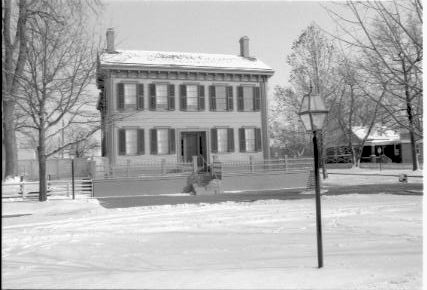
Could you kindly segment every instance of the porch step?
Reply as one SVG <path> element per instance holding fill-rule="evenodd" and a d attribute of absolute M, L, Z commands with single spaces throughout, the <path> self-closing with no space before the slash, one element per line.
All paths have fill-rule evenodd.
<path fill-rule="evenodd" d="M 193 186 L 192 184 L 194 194 L 198 195 L 202 195 L 217 194 L 222 193 L 222 185 L 220 180 L 216 179 L 212 179 L 207 185 L 203 186 L 197 183 L 193 183 Z"/>
<path fill-rule="evenodd" d="M 199 173 L 198 176 L 198 185 L 200 186 L 204 186 L 208 185 L 209 182 L 213 179 L 210 173 Z"/>

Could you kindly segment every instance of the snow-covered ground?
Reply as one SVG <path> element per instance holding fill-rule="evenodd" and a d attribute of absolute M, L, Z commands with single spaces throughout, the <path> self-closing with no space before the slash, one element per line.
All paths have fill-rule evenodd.
<path fill-rule="evenodd" d="M 138 207 L 122 209 L 104 209 L 94 200 L 52 200 L 41 204 L 37 202 L 3 202 L 3 215 L 31 214 L 18 217 L 3 218 L 2 255 L 2 288 L 188 288 L 201 289 L 209 288 L 296 289 L 422 289 L 422 196 L 408 195 L 373 194 L 368 195 L 350 194 L 335 196 L 322 196 L 324 259 L 324 268 L 317 269 L 314 200 L 260 201 L 251 203 L 191 204 L 171 206 Z"/>

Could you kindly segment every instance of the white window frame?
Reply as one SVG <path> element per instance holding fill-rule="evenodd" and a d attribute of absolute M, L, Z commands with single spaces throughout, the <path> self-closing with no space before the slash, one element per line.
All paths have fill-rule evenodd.
<path fill-rule="evenodd" d="M 256 137 L 255 128 L 245 128 L 245 152 L 256 152 Z M 253 135 L 253 139 L 251 138 L 249 138 L 251 134 Z"/>
<path fill-rule="evenodd" d="M 186 110 L 189 111 L 198 111 L 199 107 L 199 97 L 198 93 L 199 93 L 198 89 L 198 85 L 186 85 Z"/>
<path fill-rule="evenodd" d="M 223 85 L 215 85 L 215 104 L 216 108 L 215 111 L 227 111 L 227 101 L 228 103 L 227 96 L 227 86 Z M 219 89 L 223 89 L 224 91 L 224 96 L 225 97 L 221 98 L 218 97 L 219 93 Z M 219 104 L 223 105 L 224 107 L 223 109 L 219 108 Z M 221 99 L 221 103 L 217 102 Z"/>
<path fill-rule="evenodd" d="M 169 129 L 167 128 L 160 128 L 158 129 L 157 130 L 157 154 L 161 154 L 166 155 L 164 154 L 169 154 Z M 161 138 L 164 138 L 164 140 L 161 140 Z"/>
<path fill-rule="evenodd" d="M 243 107 L 244 111 L 253 111 L 254 109 L 254 87 L 250 86 L 243 86 Z"/>
<path fill-rule="evenodd" d="M 168 107 L 168 84 L 157 84 L 155 85 L 156 95 L 156 109 L 167 109 Z"/>
<path fill-rule="evenodd" d="M 228 128 L 217 128 L 217 149 L 218 153 L 228 153 Z M 221 136 L 222 133 L 225 136 Z"/>
<path fill-rule="evenodd" d="M 127 109 L 132 108 L 136 108 L 137 106 L 137 85 L 134 83 L 123 83 L 124 97 L 124 108 Z"/>
<path fill-rule="evenodd" d="M 138 153 L 138 129 L 125 129 L 125 141 L 126 151 L 126 155 L 137 155 Z"/>

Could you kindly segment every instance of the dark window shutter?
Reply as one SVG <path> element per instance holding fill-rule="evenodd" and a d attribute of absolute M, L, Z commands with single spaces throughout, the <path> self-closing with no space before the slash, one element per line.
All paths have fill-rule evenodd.
<path fill-rule="evenodd" d="M 228 152 L 234 152 L 235 148 L 234 150 L 234 129 L 232 128 L 228 128 L 227 136 L 228 138 Z"/>
<path fill-rule="evenodd" d="M 228 86 L 227 89 L 227 111 L 233 111 L 233 88 L 232 86 Z"/>
<path fill-rule="evenodd" d="M 260 109 L 260 88 L 258 87 L 254 87 L 254 91 L 253 93 L 254 97 L 254 101 L 253 108 L 254 106 L 254 111 L 259 111 Z"/>
<path fill-rule="evenodd" d="M 210 95 L 210 111 L 216 111 L 216 103 L 215 90 L 215 86 L 211 86 L 209 87 Z"/>
<path fill-rule="evenodd" d="M 175 129 L 169 129 L 169 153 L 171 154 L 175 154 L 176 150 L 175 141 Z"/>
<path fill-rule="evenodd" d="M 255 148 L 257 152 L 262 150 L 262 143 L 261 134 L 261 130 L 260 128 L 256 128 L 255 131 L 255 144 L 256 148 Z"/>
<path fill-rule="evenodd" d="M 150 110 L 156 110 L 156 89 L 155 84 L 151 84 L 149 85 L 150 91 Z"/>
<path fill-rule="evenodd" d="M 154 155 L 157 154 L 157 130 L 155 129 L 151 129 L 150 132 L 151 151 L 152 152 L 150 153 Z"/>
<path fill-rule="evenodd" d="M 243 87 L 239 86 L 238 89 L 238 111 L 244 111 L 244 102 Z"/>
<path fill-rule="evenodd" d="M 117 86 L 117 93 L 118 97 L 117 102 L 117 109 L 120 110 L 124 110 L 124 98 L 125 100 L 124 91 L 124 84 L 122 83 L 118 83 Z"/>
<path fill-rule="evenodd" d="M 240 152 L 246 152 L 246 144 L 245 133 L 245 129 L 243 128 L 239 128 L 239 140 Z"/>
<path fill-rule="evenodd" d="M 143 110 L 144 108 L 144 85 L 142 84 L 137 84 L 137 109 L 139 110 Z"/>
<path fill-rule="evenodd" d="M 140 155 L 141 155 L 145 154 L 145 140 L 144 129 L 138 129 L 137 138 L 137 154 Z"/>
<path fill-rule="evenodd" d="M 175 110 L 175 85 L 171 84 L 169 85 L 168 86 L 168 110 Z"/>
<path fill-rule="evenodd" d="M 218 153 L 218 145 L 217 130 L 218 129 L 215 128 L 211 129 L 211 149 L 212 153 Z"/>
<path fill-rule="evenodd" d="M 126 130 L 124 129 L 119 129 L 118 132 L 119 138 L 118 136 L 119 145 L 118 147 L 119 151 L 119 155 L 126 155 Z"/>
<path fill-rule="evenodd" d="M 186 90 L 186 85 L 180 85 L 180 110 L 182 111 L 186 111 L 187 107 Z"/>
<path fill-rule="evenodd" d="M 198 110 L 200 111 L 204 111 L 205 109 L 205 95 L 204 91 L 205 87 L 203 85 L 199 85 L 198 88 L 198 98 L 199 96 L 198 103 Z"/>

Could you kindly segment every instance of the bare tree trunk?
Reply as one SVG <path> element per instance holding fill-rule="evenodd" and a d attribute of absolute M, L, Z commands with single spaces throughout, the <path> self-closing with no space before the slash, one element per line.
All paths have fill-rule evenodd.
<path fill-rule="evenodd" d="M 40 128 L 39 131 L 39 140 L 38 153 L 39 163 L 38 161 L 39 167 L 39 201 L 45 201 L 47 200 L 47 196 L 46 173 L 46 152 L 45 135 L 46 133 L 44 128 Z"/>
<path fill-rule="evenodd" d="M 11 22 L 14 18 L 11 0 L 2 1 L 3 11 L 2 18 L 3 22 L 2 29 L 2 40 L 3 42 L 2 49 L 2 115 L 3 113 L 2 123 L 4 143 L 6 156 L 5 161 L 5 177 L 17 175 L 17 148 L 15 130 L 15 111 L 16 101 L 15 96 L 18 90 L 18 78 L 22 75 L 26 58 L 26 29 L 28 13 L 27 9 L 29 5 L 26 0 L 19 0 L 18 5 L 18 15 L 16 24 Z M 12 34 L 15 34 L 14 40 Z M 14 33 L 14 26 L 16 30 Z"/>
<path fill-rule="evenodd" d="M 359 151 L 360 152 L 356 154 L 354 162 L 355 162 L 355 166 L 356 168 L 360 168 L 360 163 L 362 155 L 363 149 Z"/>
<path fill-rule="evenodd" d="M 3 117 L 4 119 L 3 124 L 3 128 L 5 151 L 6 162 L 5 163 L 5 177 L 12 176 L 17 176 L 18 172 L 17 171 L 17 146 L 15 132 L 15 128 L 14 107 L 15 105 L 13 101 L 3 102 Z"/>
<path fill-rule="evenodd" d="M 418 161 L 416 149 L 415 130 L 415 126 L 414 122 L 412 105 L 409 85 L 408 74 L 409 73 L 407 70 L 405 60 L 402 56 L 401 58 L 402 68 L 404 80 L 405 99 L 406 103 L 406 109 L 409 126 L 409 130 L 411 149 L 412 161 L 413 171 L 418 170 Z"/>
<path fill-rule="evenodd" d="M 409 129 L 409 131 L 411 148 L 412 162 L 413 171 L 418 170 L 419 166 L 418 162 L 418 158 L 416 150 L 416 143 L 414 131 L 414 124 L 412 110 L 412 105 L 408 97 L 407 98 L 407 113 L 409 124 L 410 131 Z M 406 92 L 407 96 L 409 95 Z"/>
<path fill-rule="evenodd" d="M 354 89 L 353 84 L 350 83 L 350 105 L 349 122 L 348 120 L 349 126 L 349 131 L 348 135 L 349 149 L 350 149 L 353 166 L 354 167 L 359 167 L 357 166 L 356 166 L 356 162 L 355 149 L 354 151 L 352 140 L 353 142 L 353 124 L 352 119 L 353 121 L 354 105 L 355 102 L 354 97 Z"/>

